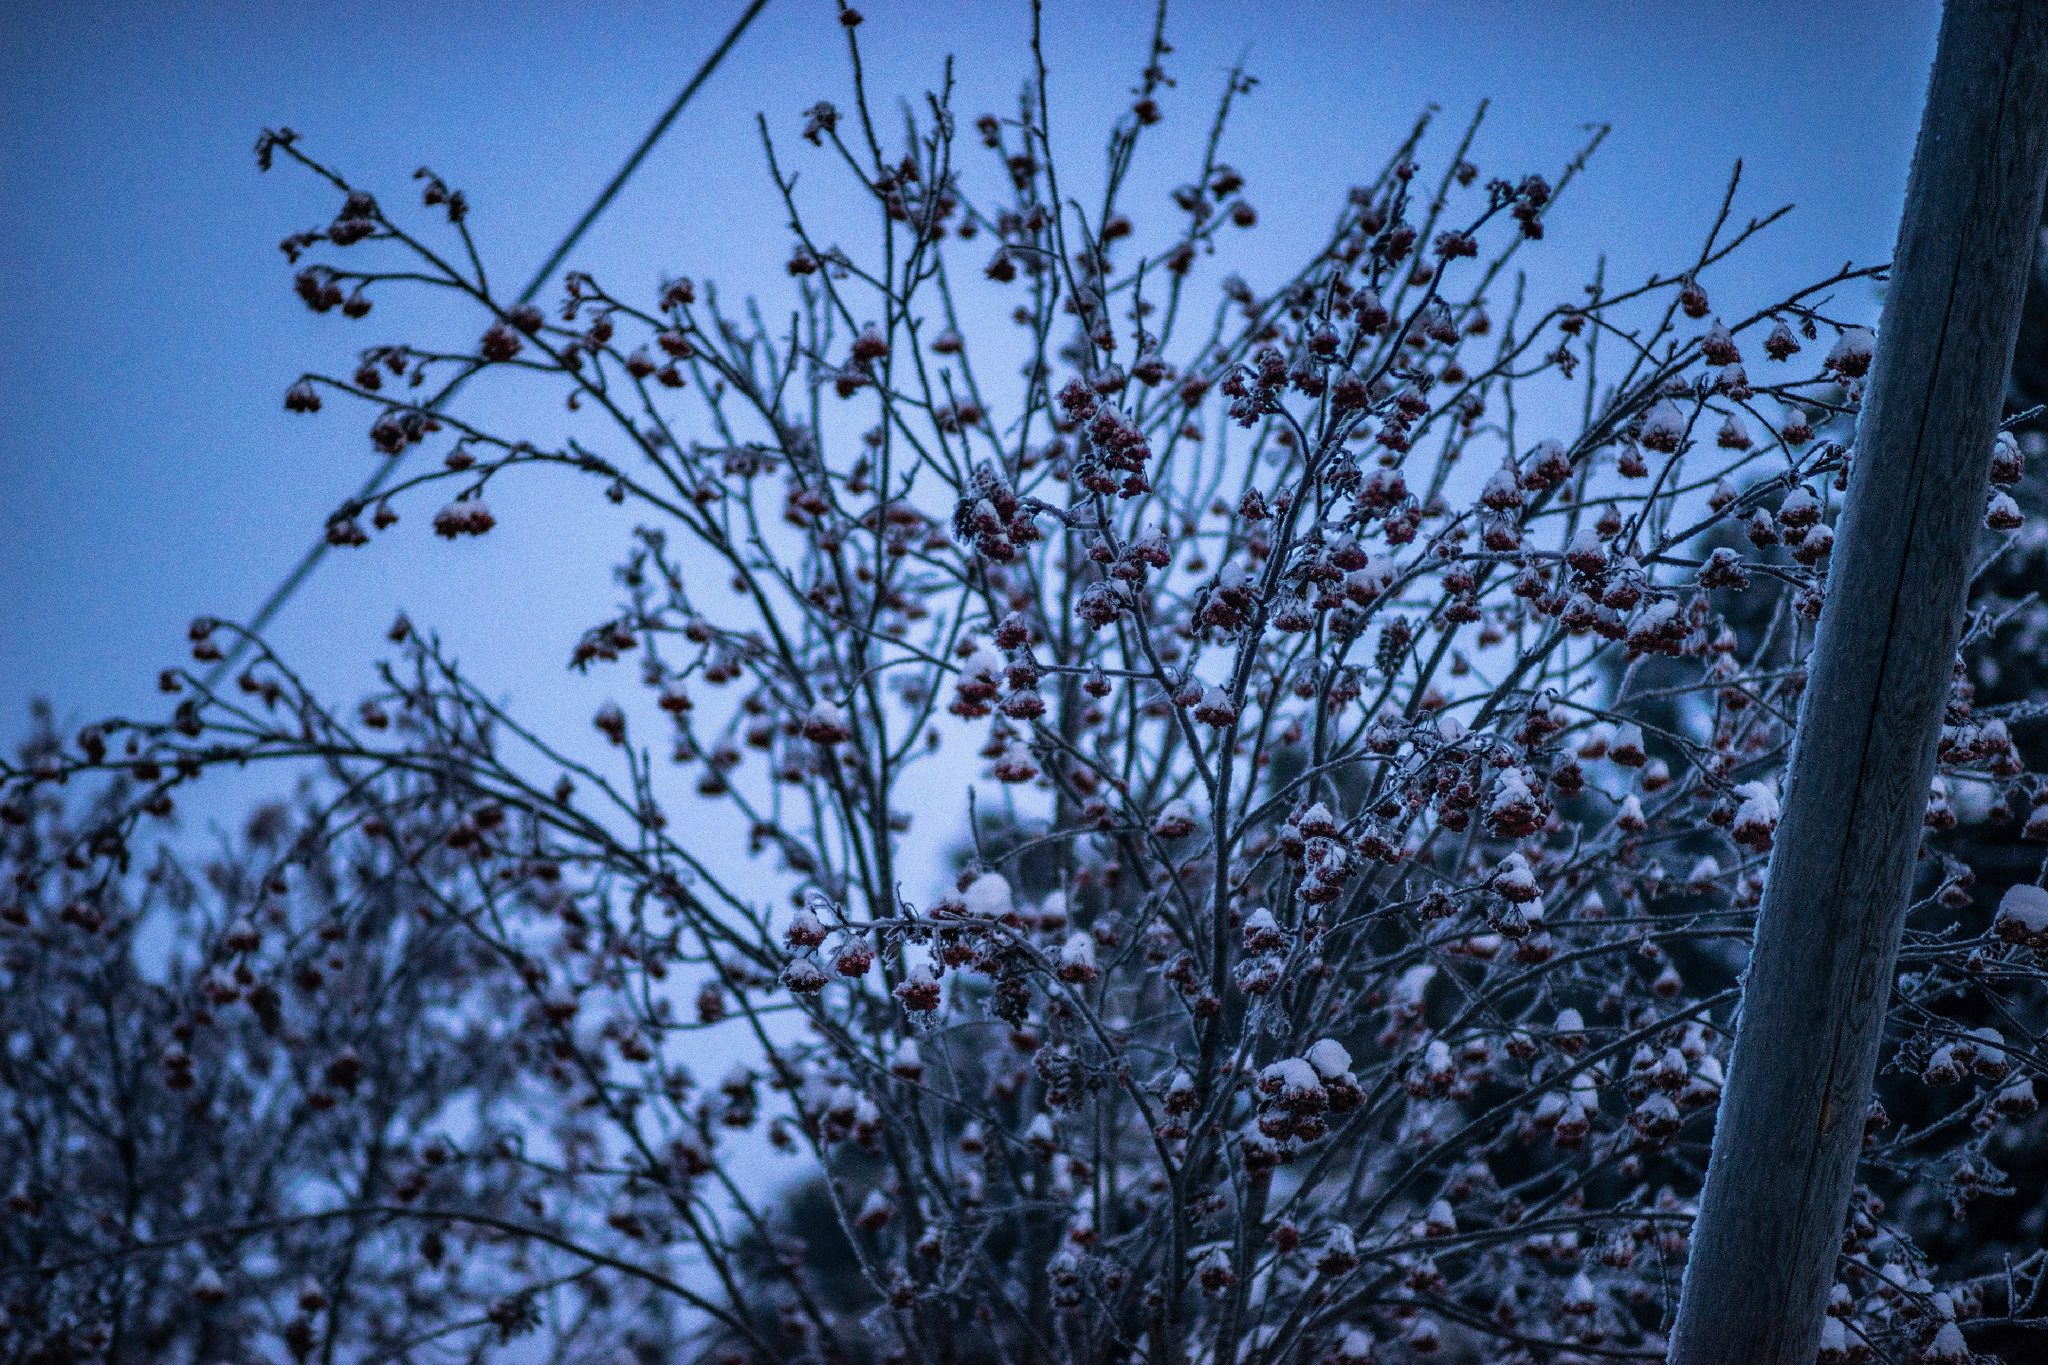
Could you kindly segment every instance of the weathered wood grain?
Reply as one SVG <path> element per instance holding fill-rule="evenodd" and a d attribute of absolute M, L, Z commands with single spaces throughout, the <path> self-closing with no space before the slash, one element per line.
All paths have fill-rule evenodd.
<path fill-rule="evenodd" d="M 1988 466 L 2048 171 L 2048 0 L 1954 0 L 1946 6 L 1830 574 L 1712 1155 L 1669 1356 L 1674 1365 L 1811 1365 L 1836 1264 L 1964 606 L 1967 562 L 1985 509 Z"/>

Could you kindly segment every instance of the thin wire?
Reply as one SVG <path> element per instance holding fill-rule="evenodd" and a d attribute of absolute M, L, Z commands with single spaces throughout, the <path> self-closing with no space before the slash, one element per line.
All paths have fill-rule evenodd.
<path fill-rule="evenodd" d="M 542 265 L 517 298 L 520 305 L 531 301 L 617 194 L 701 86 L 706 81 L 768 1 L 753 0 L 587 210 Z M 216 687 L 244 652 L 249 635 L 259 634 L 314 570 L 331 546 L 324 537 L 316 541 L 289 575 L 274 590 L 250 622 L 248 635 L 238 635 L 234 644 L 206 678 L 208 688 Z M 394 458 L 381 462 L 351 501 L 363 504 L 376 494 L 399 462 Z M 452 397 L 470 375 L 466 373 L 455 378 L 421 410 L 437 410 Z"/>
<path fill-rule="evenodd" d="M 520 297 L 520 303 L 528 302 L 605 208 L 691 98 L 766 4 L 768 0 L 753 0 L 748 8 L 651 130 L 601 194 L 545 263 Z"/>

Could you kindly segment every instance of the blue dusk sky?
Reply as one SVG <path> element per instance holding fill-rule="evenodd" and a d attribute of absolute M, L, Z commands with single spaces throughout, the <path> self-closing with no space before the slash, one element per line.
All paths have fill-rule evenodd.
<path fill-rule="evenodd" d="M 32 697 L 49 697 L 67 722 L 156 709 L 155 670 L 184 657 L 184 624 L 197 613 L 246 618 L 375 462 L 361 411 L 288 416 L 281 394 L 303 370 L 350 368 L 354 349 L 438 326 L 397 298 L 359 323 L 312 315 L 294 299 L 278 239 L 333 217 L 333 194 L 293 167 L 259 175 L 250 149 L 260 127 L 290 124 L 310 151 L 411 213 L 420 164 L 468 191 L 486 259 L 498 279 L 524 281 L 743 8 L 741 0 L 583 4 L 210 3 L 7 5 L 0 18 L 0 716 L 19 735 Z M 1475 103 L 1493 101 L 1473 156 L 1485 174 L 1555 173 L 1595 122 L 1614 131 L 1524 264 L 1560 297 L 1607 251 L 1610 280 L 1630 283 L 1695 251 L 1738 156 L 1746 162 L 1737 215 L 1798 206 L 1712 285 L 1740 305 L 1763 303 L 1848 261 L 1882 261 L 1892 245 L 1939 13 L 1934 2 L 1861 4 L 1332 3 L 1178 3 L 1170 14 L 1167 115 L 1134 186 L 1143 212 L 1188 174 L 1228 68 L 1241 57 L 1261 84 L 1241 105 L 1224 151 L 1263 215 L 1232 264 L 1256 284 L 1289 268 L 1325 229 L 1347 185 L 1371 175 L 1423 106 L 1445 111 L 1424 162 L 1440 161 Z M 484 685 L 547 728 L 588 736 L 587 715 L 631 679 L 567 674 L 573 640 L 616 600 L 610 574 L 635 520 L 581 486 L 535 480 L 493 496 L 501 528 L 480 541 L 436 541 L 425 502 L 370 548 L 333 554 L 275 624 L 274 641 L 331 695 L 357 692 L 395 610 L 441 631 Z M 849 104 L 843 39 L 827 0 L 774 0 L 569 263 L 630 292 L 648 293 L 665 272 L 780 290 L 789 236 L 764 168 L 757 112 L 807 178 L 828 172 L 798 139 L 802 109 L 822 97 Z M 953 54 L 961 116 L 1010 111 L 1029 62 L 1027 5 L 1006 0 L 863 0 L 868 85 L 885 107 L 932 86 Z M 1144 56 L 1151 0 L 1048 0 L 1054 123 L 1070 164 L 1092 168 Z M 1863 287 L 1836 311 L 1875 318 L 1876 295 Z M 556 398 L 533 415 L 549 431 L 563 422 Z"/>

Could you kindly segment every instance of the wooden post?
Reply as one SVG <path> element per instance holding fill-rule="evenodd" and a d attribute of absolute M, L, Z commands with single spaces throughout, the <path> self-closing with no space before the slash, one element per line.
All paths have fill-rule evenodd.
<path fill-rule="evenodd" d="M 1825 1301 L 1833 1282 L 1965 603 L 1967 565 L 1985 510 L 1989 462 L 2048 170 L 2048 0 L 1950 0 L 1945 9 L 1837 538 L 1722 1104 L 1669 1355 L 1671 1365 L 1810 1365 L 1817 1352 Z"/>

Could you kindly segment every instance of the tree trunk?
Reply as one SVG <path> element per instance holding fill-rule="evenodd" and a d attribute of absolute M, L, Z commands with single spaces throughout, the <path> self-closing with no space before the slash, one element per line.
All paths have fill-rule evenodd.
<path fill-rule="evenodd" d="M 1669 1358 L 1673 1365 L 1811 1365 L 1840 1246 L 1963 613 L 1968 563 L 1986 503 L 1988 466 L 2048 171 L 2048 0 L 1951 0 L 1944 12 L 1871 378 L 1862 404 L 1854 455 L 1738 1027 Z"/>

